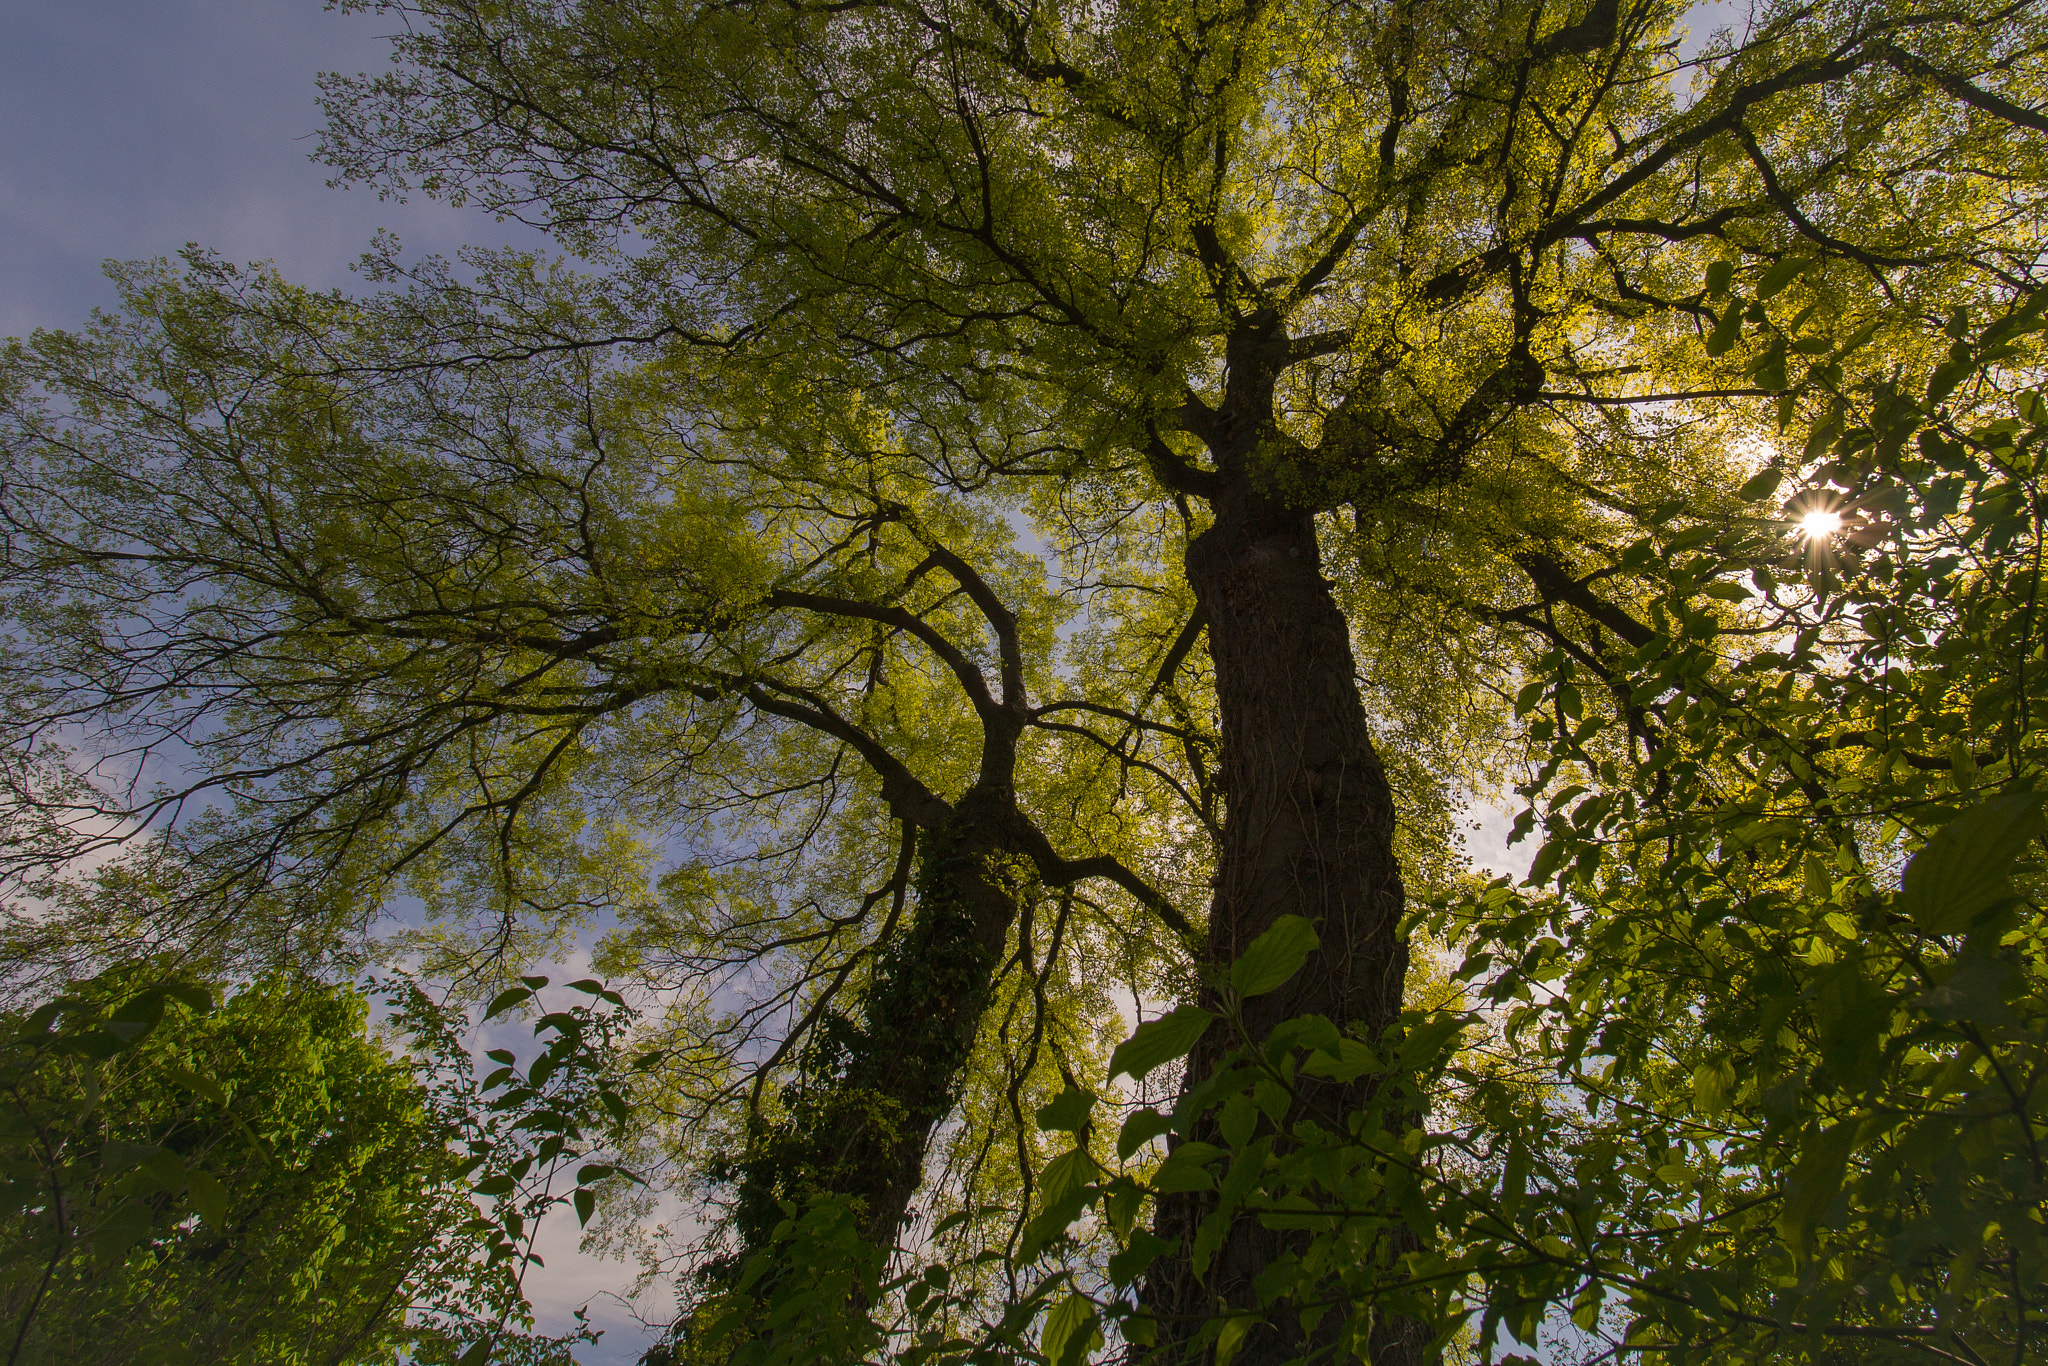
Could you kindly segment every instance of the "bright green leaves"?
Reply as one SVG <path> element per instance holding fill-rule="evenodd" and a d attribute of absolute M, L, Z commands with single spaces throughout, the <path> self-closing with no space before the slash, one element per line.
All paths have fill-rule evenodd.
<path fill-rule="evenodd" d="M 1447 904 L 1439 933 L 1470 936 L 1465 979 L 1500 1011 L 1502 1037 L 1553 1066 L 1573 1096 L 1547 1099 L 1466 1070 L 1466 1143 L 1502 1173 L 1495 1217 L 1560 1268 L 1500 1260 L 1489 1282 L 1531 1330 L 1547 1315 L 1594 1319 L 1619 1342 L 1747 1360 L 1813 1360 L 1858 1347 L 1843 1336 L 1767 1342 L 1742 1320 L 1851 1324 L 1869 1340 L 1910 1338 L 1926 1304 L 1993 1355 L 2008 1350 L 2039 1295 L 1989 1290 L 1993 1264 L 2048 1285 L 2033 1219 L 2048 1191 L 2019 1155 L 2038 1143 L 2038 1122 L 2015 1079 L 2048 1060 L 2048 941 L 2037 842 L 2047 828 L 2039 718 L 2048 714 L 2048 683 L 2037 666 L 2043 404 L 1976 381 L 1988 349 L 1960 312 L 1915 363 L 1940 379 L 1925 401 L 1912 365 L 1855 389 L 1827 368 L 1874 336 L 1868 322 L 1805 333 L 1787 262 L 1770 308 L 1732 298 L 1718 321 L 1740 316 L 1760 329 L 1750 365 L 1777 352 L 1809 427 L 1788 434 L 1731 508 L 1578 563 L 1586 620 L 1533 640 L 1517 703 L 1543 761 L 1521 829 L 1540 825 L 1547 839 L 1527 891 L 1500 883 Z M 1633 1295 L 1625 1331 L 1614 1320 L 1618 1279 L 1594 1294 L 1605 1258 L 1675 1297 Z M 2038 362 L 2036 300 L 2018 300 L 2003 338 Z M 1435 1227 L 1489 1232 L 1440 1192 Z M 1801 535 L 1805 511 L 1835 512 L 1841 524 Z M 1545 705 L 1574 683 L 1584 719 Z M 1620 644 L 1604 634 L 1620 613 L 1643 628 Z"/>
<path fill-rule="evenodd" d="M 2017 858 L 2031 840 L 2048 831 L 2048 794 L 2014 792 L 1981 803 L 1937 831 L 1906 867 L 1899 902 L 1900 908 L 1929 933 L 1952 934 L 1965 929 L 1981 914 L 2012 894 L 2012 871 Z"/>
<path fill-rule="evenodd" d="M 19 1307 L 10 1329 L 41 1360 L 105 1356 L 179 1364 L 232 1359 L 296 1361 L 305 1341 L 354 1342 L 367 1360 L 427 1341 L 453 1324 L 502 1319 L 518 1302 L 516 1283 L 485 1268 L 461 1226 L 474 1212 L 468 1184 L 447 1149 L 452 1130 L 434 1108 L 442 1097 L 366 1035 L 367 1004 L 351 991 L 280 978 L 245 984 L 221 1001 L 199 984 L 155 981 L 157 966 L 140 962 L 111 970 L 4 1030 L 0 1055 L 6 1097 L 0 1108 L 0 1294 Z"/>

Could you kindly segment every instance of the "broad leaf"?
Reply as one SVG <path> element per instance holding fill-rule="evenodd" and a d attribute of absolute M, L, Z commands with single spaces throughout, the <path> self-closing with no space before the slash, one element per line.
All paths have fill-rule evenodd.
<path fill-rule="evenodd" d="M 1110 1078 L 1125 1074 L 1139 1080 L 1162 1064 L 1185 1055 L 1217 1017 L 1211 1013 L 1194 1006 L 1182 1006 L 1159 1018 L 1139 1026 L 1128 1039 L 1116 1048 L 1110 1062 Z"/>
<path fill-rule="evenodd" d="M 1059 1096 L 1036 1111 L 1036 1121 L 1041 1131 L 1078 1132 L 1089 1123 L 1096 1097 L 1090 1092 L 1070 1087 Z"/>
<path fill-rule="evenodd" d="M 1963 930 L 1982 912 L 2011 893 L 2012 866 L 2030 839 L 2044 831 L 2043 809 L 2048 797 L 2039 793 L 2024 792 L 2001 795 L 1970 809 L 1938 831 L 1909 863 L 1903 877 L 1900 906 L 1923 930 L 1944 935 Z"/>
<path fill-rule="evenodd" d="M 1311 951 L 1318 947 L 1319 940 L 1309 920 L 1297 915 L 1282 915 L 1257 937 L 1232 966 L 1230 978 L 1232 987 L 1241 997 L 1252 998 L 1271 992 L 1291 979 L 1300 969 Z"/>

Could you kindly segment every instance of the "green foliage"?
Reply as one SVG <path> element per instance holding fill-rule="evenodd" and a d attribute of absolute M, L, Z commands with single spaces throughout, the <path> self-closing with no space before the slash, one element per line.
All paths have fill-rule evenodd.
<path fill-rule="evenodd" d="M 1540 745 L 1524 827 L 1546 831 L 1530 881 L 1474 887 L 1426 913 L 1464 947 L 1468 1008 L 1408 1014 L 1384 1039 L 1354 1038 L 1314 1016 L 1250 1037 L 1239 1006 L 1301 968 L 1306 927 L 1280 924 L 1231 966 L 1221 1015 L 1188 1007 L 1139 1027 L 1111 1067 L 1135 1075 L 1181 1054 L 1209 1027 L 1232 1029 L 1239 1048 L 1165 1113 L 1142 1107 L 1125 1120 L 1114 1165 L 1078 1145 L 1046 1162 L 1018 1270 L 1098 1220 L 1113 1252 L 1083 1275 L 1055 1264 L 1010 1301 L 1037 1317 L 1040 1357 L 1084 1360 L 1102 1332 L 1141 1347 L 1156 1333 L 1133 1289 L 1170 1246 L 1132 1217 L 1153 1196 L 1195 1190 L 1214 1193 L 1191 1250 L 1198 1273 L 1211 1264 L 1232 1221 L 1253 1219 L 1296 1240 L 1258 1275 L 1258 1305 L 1212 1318 L 1198 1339 L 1219 1363 L 1256 1347 L 1271 1320 L 1300 1316 L 1334 1360 L 1364 1353 L 1376 1314 L 1391 1306 L 1434 1327 L 1438 1344 L 1500 1361 L 1513 1342 L 1684 1361 L 2036 1360 L 2048 1265 L 2041 1078 L 2048 1065 L 2048 886 L 2039 657 L 2037 475 L 2048 458 L 2048 402 L 2002 366 L 2043 330 L 2041 297 L 1954 341 L 1946 367 L 1969 361 L 1967 407 L 1952 374 L 1910 391 L 1895 378 L 1842 392 L 1820 377 L 1804 395 L 1821 416 L 1788 502 L 1761 504 L 1785 479 L 1751 479 L 1745 506 L 1620 547 L 1583 619 L 1564 613 L 1521 698 Z M 1040 1113 L 1046 1127 L 1085 1136 L 1105 1102 L 1074 1088 Z M 1364 1105 L 1333 1110 L 1319 1079 L 1369 1082 Z M 1004 1359 L 994 1332 L 937 1354 L 961 1362 Z M 1802 518 L 1823 499 L 1845 519 L 1835 532 L 1810 537 Z M 1601 640 L 1580 634 L 1587 620 L 1636 623 Z"/>
<path fill-rule="evenodd" d="M 1454 909 L 1486 956 L 1467 962 L 1509 1045 L 1550 1065 L 1565 1084 L 1538 1106 L 1496 1081 L 1475 1086 L 1472 1143 L 1529 1154 L 1518 1232 L 1535 1239 L 1544 1222 L 1581 1260 L 1507 1282 L 1489 1308 L 1521 1336 L 1569 1291 L 1580 1326 L 1681 1359 L 1796 1360 L 1909 1358 L 1927 1347 L 2027 1360 L 2042 1304 L 2042 1115 L 2030 1081 L 2048 1059 L 2048 997 L 2035 839 L 2042 831 L 2036 612 L 2040 535 L 2034 491 L 2043 414 L 2030 372 L 2047 297 L 2035 295 L 1973 333 L 1959 318 L 1925 387 L 1894 374 L 1847 390 L 1820 364 L 1801 383 L 1813 430 L 1786 511 L 1756 505 L 1620 549 L 1604 596 L 1644 624 L 1632 647 L 1551 652 L 1527 693 L 1547 755 L 1530 789 L 1546 837 L 1525 894 L 1500 885 Z M 1840 529 L 1798 542 L 1810 511 L 1836 512 Z"/>
<path fill-rule="evenodd" d="M 443 1236 L 468 1206 L 443 1124 L 412 1071 L 365 1037 L 366 1003 L 348 990 L 278 979 L 256 985 L 213 1007 L 213 992 L 140 965 L 106 972 L 29 1015 L 3 1021 L 5 1207 L 0 1216 L 0 1291 L 9 1359 L 22 1362 L 390 1362 L 405 1350 L 432 1357 L 438 1324 L 411 1317 L 415 1307 L 461 1309 L 465 1295 L 490 1289 L 459 1285 Z"/>
<path fill-rule="evenodd" d="M 443 1233 L 450 1283 L 468 1298 L 424 1307 L 435 1330 L 435 1347 L 415 1352 L 420 1361 L 479 1366 L 505 1361 L 545 1363 L 564 1357 L 569 1342 L 595 1340 L 586 1327 L 559 1341 L 532 1335 L 522 1288 L 527 1269 L 544 1264 L 532 1247 L 543 1218 L 559 1206 L 572 1206 L 581 1227 L 588 1225 L 604 1193 L 645 1183 L 616 1157 L 634 1129 L 632 1096 L 621 1065 L 622 1046 L 635 1015 L 618 993 L 593 978 L 565 984 L 583 1000 L 541 1013 L 530 1031 L 535 1042 L 546 1041 L 522 1068 L 512 1049 L 487 1049 L 484 1076 L 465 1043 L 471 1025 L 465 1012 L 433 997 L 413 978 L 387 983 L 396 1023 L 418 1055 L 414 1064 L 451 1154 L 450 1178 L 468 1199 L 451 1211 Z M 481 1015 L 483 1025 L 523 1005 L 536 1004 L 549 978 L 529 975 L 495 996 Z"/>
<path fill-rule="evenodd" d="M 611 1017 L 548 1014 L 543 1057 L 466 1091 L 486 1267 L 520 1263 L 539 1209 L 568 1197 L 586 1219 L 617 1162 L 586 1163 L 567 1197 L 550 1183 L 634 1100 L 680 1118 L 651 1144 L 700 1176 L 723 1146 L 739 1242 L 675 1344 L 690 1359 L 1079 1361 L 1191 1326 L 1147 1317 L 1148 1270 L 1182 1262 L 1220 1311 L 1196 1333 L 1209 1360 L 1364 1357 L 1390 1315 L 1487 1354 L 1570 1323 L 1592 1350 L 1682 1360 L 2038 1356 L 2041 1030 L 2040 299 L 2043 11 L 1993 3 L 1774 3 L 1681 62 L 1676 0 L 1461 6 L 421 2 L 406 9 L 394 70 L 330 84 L 327 152 L 346 178 L 445 194 L 542 223 L 608 276 L 477 256 L 473 283 L 373 260 L 384 295 L 352 302 L 211 262 L 124 272 L 124 313 L 11 347 L 0 383 L 7 634 L 0 675 L 24 839 L 0 848 L 17 874 L 215 791 L 221 807 L 176 829 L 178 928 L 261 904 L 267 945 L 361 943 L 356 907 L 419 895 L 436 966 L 530 958 L 602 907 L 622 916 L 605 963 L 674 998 L 634 1099 L 610 1082 Z M 1331 895 L 1364 827 L 1271 832 L 1335 792 L 1391 823 L 1426 938 L 1455 947 L 1469 994 L 1363 1034 L 1351 1018 L 1271 1019 L 1290 980 L 1393 993 L 1402 975 L 1389 895 L 1368 955 Z M 1266 680 L 1351 704 L 1377 731 L 1337 757 L 1246 751 L 1286 703 L 1204 673 L 1203 632 L 1255 661 L 1343 609 L 1312 677 Z M 1520 757 L 1539 849 L 1525 885 L 1460 885 L 1451 813 Z M 1184 571 L 1221 528 L 1304 571 L 1263 616 Z M 48 748 L 82 729 L 129 761 L 190 754 L 191 790 L 96 790 Z M 1231 966 L 1207 963 L 1189 911 L 1214 887 L 1218 943 L 1266 930 Z M 895 1249 L 895 1213 L 929 1164 L 929 1242 Z M 1015 894 L 970 909 L 936 870 L 954 856 Z M 1142 1226 L 1156 1195 L 1193 1196 L 1184 1247 Z M 1101 1058 L 1123 987 L 1154 1018 Z M 1788 535 L 1810 512 L 1845 519 L 1801 548 Z"/>

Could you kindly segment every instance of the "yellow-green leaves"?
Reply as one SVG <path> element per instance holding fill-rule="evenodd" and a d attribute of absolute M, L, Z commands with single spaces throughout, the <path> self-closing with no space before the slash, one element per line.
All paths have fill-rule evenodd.
<path fill-rule="evenodd" d="M 1040 1350 L 1049 1366 L 1077 1366 L 1104 1344 L 1094 1303 L 1078 1292 L 1070 1292 L 1047 1316 L 1040 1338 Z"/>

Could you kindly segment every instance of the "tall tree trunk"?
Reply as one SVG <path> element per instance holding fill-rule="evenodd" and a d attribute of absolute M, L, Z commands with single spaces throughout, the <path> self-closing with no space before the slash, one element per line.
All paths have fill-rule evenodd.
<path fill-rule="evenodd" d="M 1405 896 L 1393 848 L 1395 813 L 1387 778 L 1370 739 L 1345 621 L 1322 573 L 1313 516 L 1268 495 L 1245 473 L 1243 457 L 1220 461 L 1226 482 L 1210 496 L 1216 520 L 1186 551 L 1188 577 L 1206 617 L 1221 714 L 1223 780 L 1228 816 L 1207 935 L 1213 962 L 1228 963 L 1281 914 L 1302 914 L 1314 923 L 1322 945 L 1292 982 L 1246 1006 L 1246 1023 L 1257 1038 L 1285 1019 L 1314 1012 L 1370 1038 L 1398 1022 L 1408 956 L 1397 930 Z M 1157 1263 L 1143 1290 L 1147 1308 L 1158 1317 L 1165 1359 L 1176 1360 L 1203 1319 L 1223 1306 L 1258 1308 L 1252 1279 L 1285 1248 L 1289 1236 L 1262 1229 L 1253 1217 L 1240 1217 L 1200 1282 L 1186 1255 L 1214 1197 L 1200 1193 L 1161 1197 L 1154 1224 L 1161 1236 L 1180 1240 L 1181 1250 Z M 1239 1366 L 1272 1366 L 1319 1344 L 1304 1340 L 1296 1316 L 1283 1310 L 1245 1341 Z M 1423 1366 L 1428 1333 L 1412 1320 L 1387 1315 L 1373 1326 L 1373 1366 Z M 1217 1026 L 1197 1046 L 1187 1062 L 1190 1083 L 1211 1074 L 1234 1042 Z M 1340 1105 L 1363 1098 L 1335 1086 L 1321 1101 Z"/>

